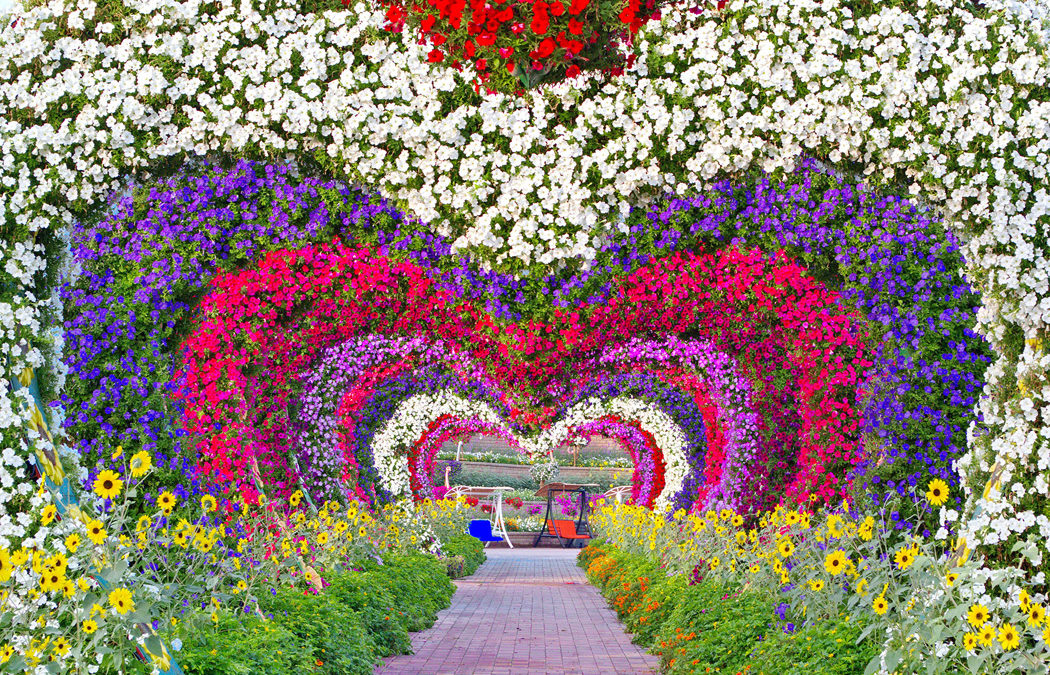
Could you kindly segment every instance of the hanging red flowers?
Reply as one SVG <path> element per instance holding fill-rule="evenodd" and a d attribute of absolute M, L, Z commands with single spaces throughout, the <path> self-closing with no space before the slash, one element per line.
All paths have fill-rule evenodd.
<path fill-rule="evenodd" d="M 664 0 L 573 0 L 431 0 L 410 4 L 395 0 L 380 0 L 386 7 L 387 31 L 400 32 L 407 23 L 431 48 L 426 59 L 431 63 L 442 63 L 458 69 L 464 61 L 473 64 L 478 83 L 487 82 L 487 91 L 510 93 L 579 76 L 585 71 L 596 71 L 609 75 L 621 74 L 629 65 L 626 59 L 632 55 L 628 39 L 648 21 L 659 16 L 659 8 Z"/>

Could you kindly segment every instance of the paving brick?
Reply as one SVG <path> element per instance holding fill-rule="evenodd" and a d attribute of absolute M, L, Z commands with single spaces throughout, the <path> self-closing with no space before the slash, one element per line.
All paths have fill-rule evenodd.
<path fill-rule="evenodd" d="M 411 637 L 415 654 L 388 658 L 376 671 L 382 675 L 520 675 L 529 674 L 632 675 L 658 672 L 658 659 L 632 643 L 612 611 L 576 564 L 577 550 L 519 548 L 487 550 L 488 559 L 471 577 L 456 582 L 457 590 L 448 609 L 440 613 L 434 627 Z"/>

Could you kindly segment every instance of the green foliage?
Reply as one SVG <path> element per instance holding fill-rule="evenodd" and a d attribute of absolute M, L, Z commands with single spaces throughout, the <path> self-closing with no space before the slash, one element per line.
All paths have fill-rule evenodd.
<path fill-rule="evenodd" d="M 351 572 L 330 575 L 328 580 L 330 584 L 324 591 L 346 607 L 358 613 L 368 634 L 372 639 L 378 656 L 387 656 L 411 652 L 411 646 L 403 618 L 404 613 L 395 602 L 393 595 L 381 585 L 373 583 L 372 575 Z"/>
<path fill-rule="evenodd" d="M 774 625 L 774 597 L 765 591 L 749 589 L 742 590 L 736 587 L 705 581 L 685 589 L 677 606 L 661 629 L 657 637 L 662 663 L 672 673 L 710 672 L 735 674 L 744 666 L 756 642 L 777 630 Z"/>
<path fill-rule="evenodd" d="M 260 607 L 277 625 L 285 628 L 311 648 L 311 659 L 317 666 L 316 672 L 328 675 L 367 674 L 373 671 L 376 658 L 380 651 L 371 635 L 364 630 L 365 618 L 342 603 L 332 594 L 281 588 L 271 596 L 260 598 Z"/>
<path fill-rule="evenodd" d="M 667 576 L 665 572 L 651 575 L 648 590 L 645 591 L 638 608 L 625 623 L 634 634 L 633 641 L 639 644 L 652 647 L 656 642 L 656 637 L 677 606 L 688 587 L 688 580 L 682 575 Z"/>
<path fill-rule="evenodd" d="M 420 554 L 389 558 L 381 565 L 372 560 L 365 563 L 367 575 L 374 585 L 383 587 L 389 591 L 396 606 L 402 609 L 405 626 L 411 632 L 422 630 L 433 625 L 437 612 L 447 607 L 455 590 L 444 565 L 432 556 Z"/>
<path fill-rule="evenodd" d="M 862 622 L 843 617 L 838 620 L 817 623 L 792 633 L 774 632 L 768 635 L 767 639 L 755 646 L 748 665 L 753 673 L 776 675 L 806 675 L 819 672 L 823 675 L 862 675 L 869 662 L 879 653 L 879 644 L 873 639 L 862 640 L 858 645 L 864 626 Z"/>
<path fill-rule="evenodd" d="M 181 650 L 174 654 L 179 664 L 188 674 L 227 675 L 292 675 L 304 672 L 314 672 L 313 646 L 280 624 L 253 616 L 239 617 L 223 611 L 216 614 L 217 622 L 197 625 L 190 621 L 183 622 L 170 636 L 182 642 Z"/>
<path fill-rule="evenodd" d="M 468 576 L 474 573 L 479 566 L 486 560 L 483 544 L 477 539 L 471 536 L 465 534 L 452 537 L 442 543 L 446 554 L 450 557 L 461 557 L 464 561 L 461 575 L 449 575 L 455 578 L 459 576 Z"/>
<path fill-rule="evenodd" d="M 266 618 L 253 614 L 234 614 L 221 610 L 182 621 L 164 636 L 166 644 L 182 643 L 175 656 L 188 675 L 276 675 L 308 673 L 348 675 L 371 673 L 379 657 L 412 652 L 408 632 L 431 626 L 438 610 L 447 606 L 454 590 L 442 564 L 434 556 L 421 555 L 391 556 L 381 563 L 372 559 L 360 570 L 330 571 L 324 575 L 326 585 L 320 593 L 294 588 L 280 588 L 262 597 L 258 605 Z M 453 547 L 464 553 L 472 553 L 468 542 L 457 542 Z"/>
<path fill-rule="evenodd" d="M 686 575 L 670 575 L 647 556 L 630 554 L 599 540 L 582 551 L 577 563 L 587 571 L 589 581 L 598 587 L 624 622 L 627 629 L 635 633 L 634 641 L 650 647 L 659 657 L 666 673 L 701 673 L 769 675 L 802 675 L 810 673 L 837 675 L 860 675 L 878 652 L 881 645 L 864 633 L 865 622 L 842 615 L 820 621 L 788 634 L 777 623 L 774 609 L 778 599 L 775 589 L 709 578 L 691 586 Z"/>

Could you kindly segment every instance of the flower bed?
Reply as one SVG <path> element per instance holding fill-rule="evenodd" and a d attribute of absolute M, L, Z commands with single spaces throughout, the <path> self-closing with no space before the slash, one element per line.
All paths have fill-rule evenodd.
<path fill-rule="evenodd" d="M 830 673 L 896 672 L 979 673 L 1030 672 L 1044 667 L 1050 658 L 1050 630 L 1046 622 L 1046 596 L 1024 571 L 996 569 L 994 562 L 967 549 L 946 552 L 940 543 L 913 533 L 902 539 L 892 521 L 845 509 L 814 513 L 777 508 L 752 521 L 727 510 L 686 515 L 680 512 L 669 519 L 650 510 L 629 506 L 606 506 L 590 520 L 596 539 L 580 555 L 580 564 L 638 640 L 660 654 L 665 671 L 675 673 L 800 672 L 803 667 Z M 947 484 L 934 479 L 922 497 L 937 506 L 948 498 Z M 1031 561 L 1037 549 L 1033 542 L 1021 553 Z"/>

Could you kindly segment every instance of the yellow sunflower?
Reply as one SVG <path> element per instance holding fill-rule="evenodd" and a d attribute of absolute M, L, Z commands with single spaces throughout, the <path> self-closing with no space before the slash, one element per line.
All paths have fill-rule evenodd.
<path fill-rule="evenodd" d="M 929 483 L 926 495 L 927 500 L 934 506 L 941 506 L 946 503 L 949 493 L 949 487 L 942 479 L 935 479 Z"/>
<path fill-rule="evenodd" d="M 133 477 L 138 478 L 146 474 L 152 467 L 152 459 L 148 452 L 142 450 L 133 455 L 130 464 L 130 470 Z"/>
<path fill-rule="evenodd" d="M 105 470 L 99 473 L 93 485 L 94 492 L 100 497 L 107 499 L 112 499 L 120 494 L 123 484 L 119 474 L 111 470 Z"/>
<path fill-rule="evenodd" d="M 781 556 L 786 559 L 792 555 L 794 551 L 794 546 L 790 539 L 784 538 L 778 544 L 777 549 Z"/>
<path fill-rule="evenodd" d="M 915 551 L 910 547 L 905 547 L 897 551 L 897 552 L 894 556 L 894 560 L 900 570 L 905 570 L 915 561 Z"/>
<path fill-rule="evenodd" d="M 1018 647 L 1020 643 L 1020 638 L 1018 630 L 1011 624 L 1004 624 L 999 631 L 999 640 L 1004 650 L 1011 650 Z"/>
<path fill-rule="evenodd" d="M 985 647 L 990 646 L 994 640 L 996 635 L 996 629 L 989 623 L 985 623 L 980 629 L 978 633 L 978 641 Z"/>
<path fill-rule="evenodd" d="M 969 622 L 973 627 L 978 628 L 984 625 L 988 620 L 990 615 L 988 609 L 984 606 L 980 604 L 973 604 L 969 610 L 967 617 Z"/>
<path fill-rule="evenodd" d="M 872 606 L 874 611 L 877 615 L 881 615 L 885 614 L 889 607 L 888 603 L 884 597 L 881 595 L 875 598 Z"/>
<path fill-rule="evenodd" d="M 135 606 L 130 589 L 118 588 L 110 592 L 108 596 L 108 600 L 110 605 L 118 614 L 123 615 L 134 610 Z"/>
<path fill-rule="evenodd" d="M 58 514 L 56 506 L 53 504 L 49 504 L 42 509 L 41 520 L 42 526 L 47 526 L 55 519 Z"/>
<path fill-rule="evenodd" d="M 80 545 L 81 541 L 79 535 L 76 533 L 72 533 L 66 537 L 65 542 L 64 542 L 67 549 L 70 553 L 76 553 Z"/>
<path fill-rule="evenodd" d="M 177 504 L 177 498 L 169 492 L 165 491 L 160 494 L 157 498 L 157 506 L 163 510 L 166 514 L 170 514 Z"/>
<path fill-rule="evenodd" d="M 87 524 L 87 536 L 95 544 L 100 545 L 105 542 L 107 535 L 106 531 L 102 522 L 96 519 L 91 519 Z"/>
<path fill-rule="evenodd" d="M 52 641 L 52 650 L 55 655 L 60 656 L 64 656 L 70 649 L 70 645 L 68 641 L 65 637 L 61 636 Z"/>
<path fill-rule="evenodd" d="M 867 516 L 858 529 L 858 534 L 862 540 L 869 541 L 872 539 L 875 522 L 873 516 Z"/>
<path fill-rule="evenodd" d="M 9 580 L 15 567 L 12 562 L 8 549 L 2 548 L 0 551 L 0 583 L 4 583 Z"/>
<path fill-rule="evenodd" d="M 83 632 L 89 635 L 95 633 L 98 627 L 97 622 L 92 619 L 86 619 L 81 625 Z"/>
<path fill-rule="evenodd" d="M 838 550 L 825 557 L 824 566 L 827 572 L 833 576 L 841 574 L 846 567 L 847 558 L 843 550 Z"/>
<path fill-rule="evenodd" d="M 59 569 L 49 568 L 44 571 L 40 579 L 40 590 L 45 593 L 63 591 L 65 586 L 65 574 L 63 569 Z"/>
<path fill-rule="evenodd" d="M 209 513 L 213 511 L 217 508 L 217 504 L 216 499 L 210 495 L 206 495 L 201 498 L 201 506 L 205 513 Z"/>

